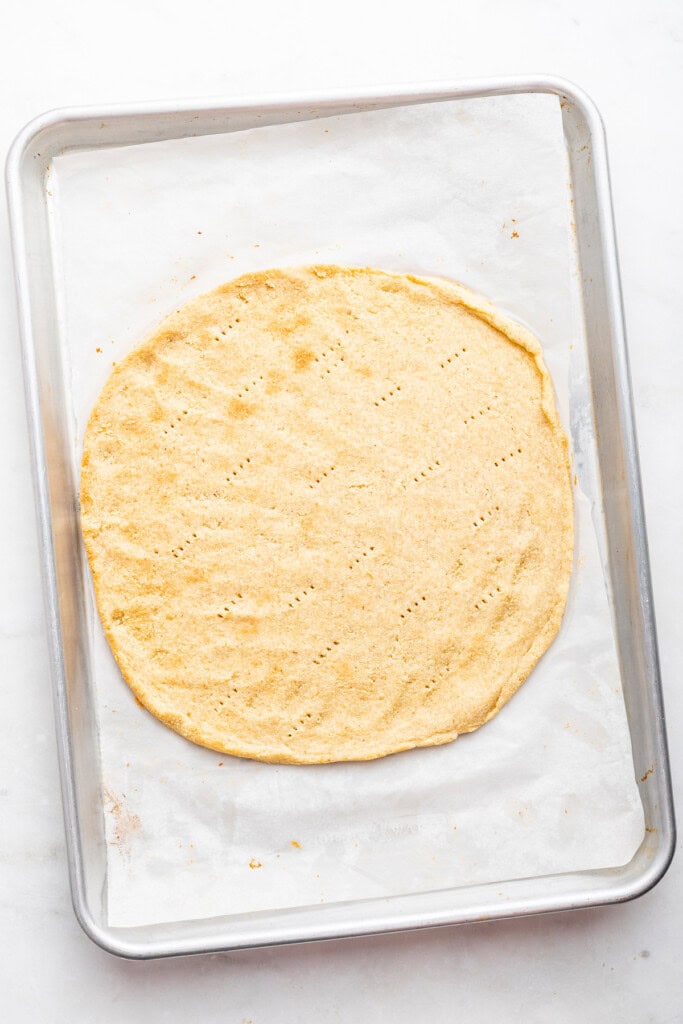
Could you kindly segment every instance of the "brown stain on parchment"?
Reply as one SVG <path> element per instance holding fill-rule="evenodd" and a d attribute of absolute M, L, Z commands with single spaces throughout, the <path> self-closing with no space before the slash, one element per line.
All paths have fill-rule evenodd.
<path fill-rule="evenodd" d="M 124 854 L 128 854 L 131 836 L 141 830 L 142 826 L 139 816 L 131 812 L 125 805 L 125 793 L 119 799 L 110 788 L 105 787 L 104 796 L 107 812 L 113 817 L 113 828 L 108 843 L 116 847 Z"/>

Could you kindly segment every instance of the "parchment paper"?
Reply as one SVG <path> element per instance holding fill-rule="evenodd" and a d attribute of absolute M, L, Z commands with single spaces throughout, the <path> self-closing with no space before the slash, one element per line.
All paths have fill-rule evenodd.
<path fill-rule="evenodd" d="M 55 161 L 48 186 L 60 286 L 60 319 L 73 417 L 73 459 L 78 466 L 86 418 L 114 361 L 130 349 L 168 312 L 193 296 L 247 270 L 320 260 L 451 277 L 482 293 L 531 327 L 542 342 L 565 426 L 571 433 L 577 479 L 575 564 L 567 611 L 560 635 L 515 698 L 484 728 L 443 747 L 408 752 L 369 763 L 305 767 L 271 766 L 211 753 L 172 733 L 137 705 L 117 670 L 91 605 L 93 675 L 97 691 L 108 854 L 108 923 L 122 926 L 402 893 L 617 865 L 630 861 L 644 834 L 643 816 L 635 782 L 603 560 L 601 508 L 572 227 L 569 180 L 558 102 L 554 97 L 526 96 L 440 103 L 333 117 L 212 137 L 66 154 Z"/>

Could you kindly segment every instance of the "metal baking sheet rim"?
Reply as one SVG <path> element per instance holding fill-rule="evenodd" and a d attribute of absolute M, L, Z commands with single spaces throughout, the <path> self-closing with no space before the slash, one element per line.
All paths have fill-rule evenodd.
<path fill-rule="evenodd" d="M 9 152 L 6 169 L 9 212 L 33 467 L 69 870 L 75 915 L 88 936 L 106 951 L 127 958 L 140 959 L 237 949 L 523 916 L 628 901 L 650 890 L 665 874 L 675 849 L 675 828 L 646 539 L 611 200 L 605 134 L 600 115 L 592 100 L 572 83 L 553 76 L 537 75 L 428 84 L 375 87 L 348 93 L 140 103 L 128 106 L 58 109 L 35 118 L 18 135 Z M 600 330 L 607 331 L 613 386 L 610 395 L 620 443 L 615 459 L 622 467 L 627 536 L 631 543 L 633 592 L 621 606 L 638 638 L 638 680 L 624 689 L 647 834 L 631 862 L 623 867 L 344 903 L 126 929 L 108 927 L 103 911 L 96 913 L 88 886 L 83 827 L 84 808 L 79 803 L 74 772 L 74 735 L 69 711 L 46 448 L 36 354 L 35 314 L 38 307 L 31 291 L 34 256 L 25 221 L 27 212 L 43 203 L 43 180 L 50 160 L 65 149 L 141 143 L 237 129 L 259 113 L 261 125 L 350 110 L 519 93 L 551 93 L 560 99 L 566 136 L 582 134 L 590 156 L 585 197 L 576 186 L 576 154 L 569 145 L 588 342 L 591 347 L 591 312 L 596 302 L 602 313 Z M 584 256 L 596 263 L 589 278 Z M 583 223 L 583 210 L 594 215 Z"/>

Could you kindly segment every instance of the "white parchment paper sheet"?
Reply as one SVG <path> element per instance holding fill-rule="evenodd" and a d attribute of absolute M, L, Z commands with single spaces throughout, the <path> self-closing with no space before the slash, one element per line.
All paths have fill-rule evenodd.
<path fill-rule="evenodd" d="M 111 365 L 178 304 L 242 272 L 270 266 L 327 261 L 446 276 L 467 284 L 530 325 L 542 342 L 565 426 L 571 432 L 577 478 L 575 565 L 567 611 L 560 635 L 516 697 L 484 729 L 442 747 L 409 752 L 369 763 L 304 767 L 270 766 L 214 754 L 180 738 L 138 707 L 117 670 L 92 607 L 92 665 L 97 691 L 108 848 L 108 912 L 110 925 L 121 926 L 418 891 L 622 864 L 631 858 L 643 836 L 643 816 L 634 777 L 600 541 L 601 510 L 571 221 L 570 191 L 558 101 L 555 97 L 519 96 L 431 104 L 338 116 L 199 139 L 68 153 L 56 160 L 48 183 L 59 277 L 61 321 L 73 415 L 73 462 L 79 463 L 84 426 Z"/>

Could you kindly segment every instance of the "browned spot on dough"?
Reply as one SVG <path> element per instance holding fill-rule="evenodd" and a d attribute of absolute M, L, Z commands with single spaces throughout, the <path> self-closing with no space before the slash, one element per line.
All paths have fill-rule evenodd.
<path fill-rule="evenodd" d="M 257 869 L 262 867 L 262 862 L 261 862 L 255 858 L 252 858 L 249 863 L 249 867 L 252 869 Z"/>
<path fill-rule="evenodd" d="M 290 845 L 295 848 L 300 849 L 301 849 L 301 844 L 296 840 L 291 840 Z"/>
<path fill-rule="evenodd" d="M 181 340 L 181 335 L 171 329 L 158 336 L 158 342 L 162 345 L 167 344 L 171 344 L 180 340 Z M 150 356 L 154 359 L 154 355 L 150 352 Z M 141 354 L 147 350 L 142 350 Z"/>
<path fill-rule="evenodd" d="M 271 395 L 279 392 L 282 388 L 284 379 L 284 374 L 276 370 L 268 371 L 268 380 L 265 389 L 267 394 Z"/>
<path fill-rule="evenodd" d="M 260 624 L 259 618 L 254 616 L 240 615 L 239 617 L 233 616 L 230 621 L 232 628 L 238 630 L 240 634 L 245 636 L 252 635 L 258 632 Z"/>
<path fill-rule="evenodd" d="M 306 514 L 302 513 L 299 518 L 299 526 L 302 536 L 305 540 L 314 539 L 320 527 L 319 518 L 318 514 L 314 511 Z"/>
<path fill-rule="evenodd" d="M 150 347 L 145 347 L 140 349 L 137 355 L 138 360 L 145 368 L 149 368 L 155 361 L 155 355 L 153 351 Z M 169 336 L 169 342 L 175 340 L 175 336 Z"/>
<path fill-rule="evenodd" d="M 134 698 L 136 703 L 139 707 L 143 708 L 145 707 L 138 697 L 134 693 Z"/>
<path fill-rule="evenodd" d="M 272 326 L 274 331 L 284 334 L 290 334 L 299 329 L 304 328 L 310 325 L 311 321 L 310 316 L 300 314 L 291 316 L 288 320 L 275 320 Z"/>
<path fill-rule="evenodd" d="M 357 368 L 357 372 L 361 375 L 368 378 L 372 377 L 372 372 L 371 368 L 365 365 L 362 365 Z"/>
<path fill-rule="evenodd" d="M 254 410 L 253 405 L 238 399 L 234 398 L 230 401 L 228 408 L 228 412 L 230 416 L 236 419 L 244 419 L 253 414 Z"/>
<path fill-rule="evenodd" d="M 295 367 L 298 371 L 306 369 L 310 363 L 314 360 L 315 357 L 313 352 L 307 349 L 299 348 L 294 351 L 293 358 Z"/>

